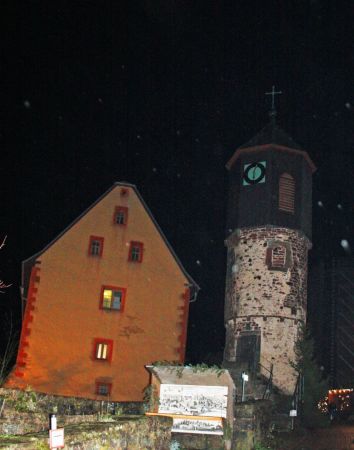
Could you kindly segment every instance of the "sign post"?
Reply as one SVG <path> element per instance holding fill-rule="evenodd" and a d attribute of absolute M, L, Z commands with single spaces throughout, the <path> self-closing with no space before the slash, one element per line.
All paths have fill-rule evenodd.
<path fill-rule="evenodd" d="M 49 441 L 49 445 L 50 449 L 53 449 L 64 448 L 64 428 L 57 428 L 57 419 L 55 415 L 56 414 L 51 414 L 50 416 L 50 420 Z"/>

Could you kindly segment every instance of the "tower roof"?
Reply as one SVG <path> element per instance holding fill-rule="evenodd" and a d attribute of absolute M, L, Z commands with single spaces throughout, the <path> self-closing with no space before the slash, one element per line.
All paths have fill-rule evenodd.
<path fill-rule="evenodd" d="M 259 151 L 272 149 L 290 153 L 293 153 L 302 155 L 308 163 L 313 173 L 317 169 L 306 151 L 302 149 L 300 145 L 295 142 L 290 136 L 275 123 L 275 117 L 272 117 L 270 122 L 258 133 L 254 137 L 244 144 L 239 147 L 227 163 L 226 166 L 229 171 L 235 162 L 240 156 L 242 154 L 254 151 Z"/>
<path fill-rule="evenodd" d="M 276 124 L 274 118 L 258 133 L 254 137 L 244 144 L 239 147 L 240 149 L 250 147 L 267 144 L 276 144 L 296 149 L 301 149 L 301 146 L 294 141 L 287 133 Z"/>

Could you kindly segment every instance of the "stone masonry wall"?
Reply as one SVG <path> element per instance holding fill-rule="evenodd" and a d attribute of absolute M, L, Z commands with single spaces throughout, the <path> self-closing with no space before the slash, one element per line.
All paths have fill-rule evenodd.
<path fill-rule="evenodd" d="M 228 255 L 225 307 L 226 342 L 225 351 L 225 361 L 236 361 L 237 339 L 243 331 L 261 333 L 261 342 L 260 363 L 269 369 L 272 363 L 274 367 L 274 384 L 286 393 L 292 393 L 295 383 L 295 374 L 288 361 L 294 359 L 294 347 L 300 326 L 306 319 L 307 285 L 307 254 L 311 243 L 301 232 L 280 227 L 266 226 L 262 227 L 238 230 L 227 239 Z M 278 261 L 284 261 L 283 265 Z"/>

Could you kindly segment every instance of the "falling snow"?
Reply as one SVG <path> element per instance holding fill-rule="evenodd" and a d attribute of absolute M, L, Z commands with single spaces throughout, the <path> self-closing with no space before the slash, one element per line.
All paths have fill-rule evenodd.
<path fill-rule="evenodd" d="M 237 273 L 239 269 L 239 266 L 236 264 L 235 263 L 232 267 L 232 273 Z"/>
<path fill-rule="evenodd" d="M 196 264 L 199 265 L 201 265 L 201 261 L 200 260 L 196 260 Z"/>
<path fill-rule="evenodd" d="M 23 103 L 25 108 L 28 109 L 30 109 L 31 105 L 30 101 L 29 100 L 25 100 Z"/>
<path fill-rule="evenodd" d="M 340 245 L 341 243 L 341 246 L 345 249 L 349 249 L 349 244 L 347 240 L 346 239 L 342 239 Z"/>
<path fill-rule="evenodd" d="M 343 208 L 341 204 L 337 204 L 337 208 L 340 210 L 344 209 Z"/>
<path fill-rule="evenodd" d="M 323 207 L 323 205 L 322 201 L 318 201 L 317 204 L 319 207 Z"/>
<path fill-rule="evenodd" d="M 351 103 L 347 102 L 346 104 L 345 102 L 345 106 L 347 109 L 351 109 L 352 108 Z"/>

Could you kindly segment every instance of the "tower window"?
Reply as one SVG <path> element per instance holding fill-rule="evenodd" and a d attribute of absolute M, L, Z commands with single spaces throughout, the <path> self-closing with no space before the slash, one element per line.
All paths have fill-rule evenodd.
<path fill-rule="evenodd" d="M 114 224 L 121 225 L 127 225 L 128 217 L 128 209 L 127 207 L 117 206 L 115 209 L 114 216 L 113 220 Z"/>
<path fill-rule="evenodd" d="M 273 268 L 276 267 L 283 267 L 285 266 L 286 258 L 286 248 L 283 246 L 279 246 L 272 249 L 271 260 L 271 264 Z"/>
<path fill-rule="evenodd" d="M 126 290 L 125 288 L 110 286 L 103 286 L 101 291 L 101 295 L 100 304 L 101 309 L 118 311 L 122 311 L 124 306 L 125 300 Z"/>
<path fill-rule="evenodd" d="M 279 210 L 294 214 L 295 206 L 295 183 L 294 179 L 291 175 L 287 173 L 283 173 L 280 177 L 279 182 Z"/>
<path fill-rule="evenodd" d="M 90 254 L 88 255 L 101 257 L 103 252 L 103 248 L 104 238 L 102 237 L 94 236 L 90 236 L 89 246 L 89 250 L 88 253 Z"/>
<path fill-rule="evenodd" d="M 143 243 L 139 242 L 131 241 L 130 245 L 129 254 L 129 261 L 136 262 L 142 262 L 143 254 Z"/>
<path fill-rule="evenodd" d="M 112 357 L 113 345 L 113 340 L 103 339 L 98 338 L 94 340 L 94 359 L 104 361 L 111 361 Z"/>
<path fill-rule="evenodd" d="M 291 267 L 292 263 L 290 244 L 287 242 L 273 241 L 268 243 L 268 247 L 266 251 L 266 263 L 269 270 L 274 270 L 287 271 Z"/>

